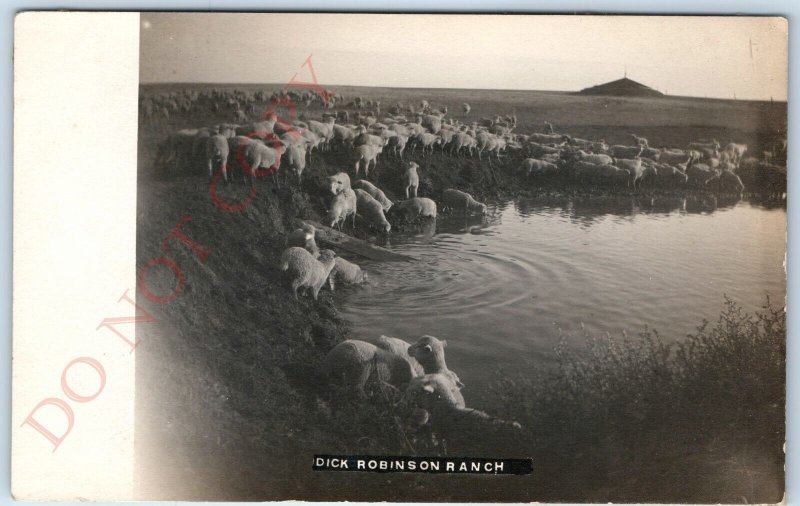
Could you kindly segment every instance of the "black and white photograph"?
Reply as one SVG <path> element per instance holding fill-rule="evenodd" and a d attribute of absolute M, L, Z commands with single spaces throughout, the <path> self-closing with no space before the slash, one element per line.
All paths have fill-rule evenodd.
<path fill-rule="evenodd" d="M 132 499 L 155 501 L 313 501 L 765 504 L 785 500 L 788 21 L 784 17 L 750 16 L 141 12 L 139 22 L 135 199 L 135 282 L 99 327 L 135 356 Z M 66 368 L 61 383 L 79 425 L 88 417 L 83 398 L 66 388 Z M 30 412 L 26 434 L 44 434 Z"/>

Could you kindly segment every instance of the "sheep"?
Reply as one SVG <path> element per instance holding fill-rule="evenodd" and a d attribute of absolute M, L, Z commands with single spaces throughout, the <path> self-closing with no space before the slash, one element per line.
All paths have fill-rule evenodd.
<path fill-rule="evenodd" d="M 548 134 L 536 133 L 531 134 L 529 139 L 534 142 L 542 144 L 555 143 L 560 143 L 565 140 L 564 136 L 560 134 L 546 133 Z"/>
<path fill-rule="evenodd" d="M 410 194 L 409 189 L 413 189 L 413 196 L 417 198 L 417 194 L 419 183 L 419 176 L 417 170 L 419 166 L 414 162 L 409 162 L 402 176 L 403 183 L 405 191 L 406 199 L 408 199 Z"/>
<path fill-rule="evenodd" d="M 390 152 L 397 156 L 402 160 L 403 158 L 403 153 L 406 147 L 408 139 L 406 135 L 398 134 L 388 138 L 387 141 L 387 147 L 389 148 Z"/>
<path fill-rule="evenodd" d="M 377 156 L 381 153 L 383 148 L 381 146 L 367 145 L 361 145 L 356 148 L 357 159 L 355 163 L 355 174 L 358 175 L 359 170 L 362 160 L 364 163 L 365 178 L 368 175 L 371 162 L 374 170 L 377 163 Z"/>
<path fill-rule="evenodd" d="M 587 153 L 582 150 L 578 150 L 573 154 L 578 160 L 591 163 L 598 165 L 609 165 L 613 163 L 613 160 L 611 156 L 603 154 L 593 154 Z"/>
<path fill-rule="evenodd" d="M 387 211 L 392 207 L 393 203 L 390 199 L 387 198 L 384 192 L 371 183 L 365 180 L 358 180 L 352 186 L 367 192 L 376 200 L 380 203 L 384 210 Z"/>
<path fill-rule="evenodd" d="M 644 149 L 644 146 L 633 146 L 615 145 L 610 147 L 609 151 L 612 157 L 619 158 L 630 159 L 634 159 L 640 157 Z"/>
<path fill-rule="evenodd" d="M 728 143 L 722 151 L 721 155 L 725 155 L 725 158 L 737 166 L 738 166 L 741 160 L 746 152 L 748 148 L 746 144 Z"/>
<path fill-rule="evenodd" d="M 316 258 L 319 256 L 320 251 L 315 240 L 315 234 L 316 230 L 314 226 L 309 224 L 303 224 L 303 226 L 292 231 L 287 238 L 286 245 L 288 247 L 301 247 L 305 249 Z"/>
<path fill-rule="evenodd" d="M 657 175 L 657 170 L 653 167 L 644 165 L 641 159 L 637 158 L 638 159 L 614 159 L 614 166 L 623 169 L 628 170 L 630 174 L 630 185 L 635 191 L 638 182 L 640 187 L 643 180 L 648 177 Z"/>
<path fill-rule="evenodd" d="M 440 340 L 434 336 L 424 335 L 418 339 L 418 341 L 410 346 L 408 350 L 409 355 L 418 361 L 426 374 L 443 374 L 452 381 L 457 388 L 463 388 L 463 384 L 455 373 L 447 368 L 445 357 L 444 349 L 447 345 L 447 340 Z"/>
<path fill-rule="evenodd" d="M 674 149 L 670 149 L 662 148 L 658 157 L 658 161 L 664 164 L 673 165 L 680 163 L 684 163 L 688 161 L 688 158 L 692 157 L 691 153 L 686 152 L 681 150 Z"/>
<path fill-rule="evenodd" d="M 295 298 L 298 299 L 298 289 L 307 288 L 312 291 L 314 300 L 318 300 L 318 294 L 323 285 L 327 282 L 331 271 L 335 264 L 335 253 L 329 249 L 321 250 L 317 259 L 303 247 L 289 247 L 282 253 L 280 269 L 288 272 L 291 279 L 291 285 Z"/>
<path fill-rule="evenodd" d="M 621 185 L 623 181 L 628 185 L 630 178 L 630 171 L 606 164 L 595 164 L 588 162 L 579 161 L 572 165 L 572 169 L 576 178 L 585 181 L 590 181 L 601 184 L 610 184 L 613 186 Z"/>
<path fill-rule="evenodd" d="M 432 199 L 421 197 L 415 197 L 399 202 L 393 206 L 392 211 L 401 213 L 409 220 L 414 220 L 420 217 L 425 217 L 436 218 L 437 214 L 437 209 L 436 204 Z"/>
<path fill-rule="evenodd" d="M 440 116 L 431 114 L 423 117 L 421 124 L 424 127 L 428 129 L 431 134 L 437 134 L 441 130 L 442 126 L 442 120 Z"/>
<path fill-rule="evenodd" d="M 630 134 L 631 136 L 635 141 L 637 145 L 643 148 L 647 148 L 649 147 L 647 138 L 640 137 L 634 134 Z"/>
<path fill-rule="evenodd" d="M 381 335 L 376 341 L 375 345 L 402 357 L 410 363 L 415 377 L 425 375 L 424 370 L 417 360 L 409 355 L 408 351 L 411 345 L 407 342 L 398 338 Z"/>
<path fill-rule="evenodd" d="M 229 154 L 229 149 L 228 140 L 223 136 L 219 134 L 204 138 L 204 151 L 209 177 L 213 177 L 214 168 L 217 167 L 221 170 L 224 180 L 227 181 L 227 161 Z"/>
<path fill-rule="evenodd" d="M 385 139 L 380 136 L 371 134 L 362 131 L 353 139 L 352 143 L 353 147 L 358 147 L 364 145 L 370 145 L 378 147 L 384 147 L 385 143 Z"/>
<path fill-rule="evenodd" d="M 300 183 L 302 179 L 302 174 L 306 166 L 306 147 L 305 143 L 299 144 L 301 145 L 292 144 L 287 147 L 284 156 L 284 160 L 287 164 L 287 166 L 293 170 L 297 177 L 298 183 Z"/>
<path fill-rule="evenodd" d="M 322 122 L 312 120 L 308 122 L 308 129 L 322 139 L 325 139 L 321 142 L 327 143 L 333 136 L 333 128 L 336 120 L 333 116 L 329 116 Z"/>
<path fill-rule="evenodd" d="M 343 172 L 340 172 L 332 176 L 329 176 L 328 179 L 329 189 L 333 195 L 337 195 L 343 192 L 344 190 L 351 189 L 351 184 L 349 175 Z"/>
<path fill-rule="evenodd" d="M 556 172 L 558 169 L 554 163 L 543 160 L 540 160 L 532 158 L 527 158 L 522 163 L 518 171 L 525 173 L 526 177 L 534 174 L 545 174 L 549 172 Z M 558 155 L 545 155 L 548 156 L 555 156 L 558 160 Z"/>
<path fill-rule="evenodd" d="M 470 104 L 467 103 L 463 103 L 462 106 L 462 111 L 464 116 L 469 115 L 471 108 Z"/>
<path fill-rule="evenodd" d="M 471 149 L 471 146 L 474 146 L 476 141 L 473 137 L 466 133 L 462 132 L 457 132 L 451 141 L 450 146 L 450 151 L 452 155 L 460 156 L 461 149 L 466 147 Z"/>
<path fill-rule="evenodd" d="M 441 374 L 426 374 L 411 379 L 403 397 L 402 404 L 409 410 L 413 409 L 410 419 L 415 425 L 428 425 L 436 432 L 448 440 L 461 440 L 460 444 L 476 444 L 475 435 L 480 434 L 480 441 L 491 447 L 497 446 L 492 437 L 497 435 L 505 441 L 513 441 L 521 435 L 522 426 L 518 423 L 499 419 L 479 410 L 467 408 L 461 394 L 447 377 Z"/>
<path fill-rule="evenodd" d="M 685 172 L 688 178 L 688 182 L 696 187 L 705 187 L 706 182 L 717 175 L 717 172 L 709 167 L 708 165 L 700 163 L 695 163 L 694 160 L 690 160 L 687 165 Z"/>
<path fill-rule="evenodd" d="M 240 168 L 254 180 L 259 170 L 266 170 L 268 174 L 272 174 L 273 178 L 277 186 L 277 178 L 276 174 L 280 167 L 281 159 L 285 146 L 282 141 L 277 140 L 272 143 L 273 147 L 268 146 L 259 140 L 254 140 L 247 137 L 237 136 L 227 140 L 231 149 L 231 155 Z"/>
<path fill-rule="evenodd" d="M 739 176 L 730 170 L 725 169 L 720 171 L 715 175 L 705 181 L 705 186 L 710 187 L 716 186 L 721 191 L 729 191 L 735 193 L 739 193 L 743 192 L 745 188 Z"/>
<path fill-rule="evenodd" d="M 336 345 L 327 355 L 324 364 L 325 371 L 331 380 L 350 389 L 357 391 L 360 397 L 366 397 L 365 386 L 373 372 L 378 376 L 378 380 L 398 388 L 409 383 L 415 375 L 413 368 L 409 362 L 401 356 L 392 352 L 361 340 L 346 340 Z"/>
<path fill-rule="evenodd" d="M 469 194 L 456 189 L 445 189 L 442 196 L 443 206 L 445 208 L 457 210 L 463 210 L 465 214 L 474 213 L 485 215 L 487 211 L 487 206 L 484 204 L 477 201 Z"/>
<path fill-rule="evenodd" d="M 441 137 L 438 136 L 431 133 L 423 132 L 416 134 L 413 138 L 412 154 L 414 153 L 417 146 L 421 146 L 422 150 L 423 156 L 425 155 L 426 151 L 432 154 L 434 146 L 441 143 Z"/>
<path fill-rule="evenodd" d="M 386 219 L 382 205 L 367 192 L 360 189 L 355 190 L 357 204 L 356 205 L 357 214 L 366 220 L 370 226 L 377 228 L 385 233 L 389 233 L 392 227 Z"/>
<path fill-rule="evenodd" d="M 328 214 L 329 226 L 332 227 L 338 225 L 340 229 L 342 224 L 351 215 L 353 219 L 353 225 L 355 225 L 355 221 L 357 202 L 357 198 L 355 192 L 349 187 L 336 194 L 332 200 L 330 209 Z"/>
<path fill-rule="evenodd" d="M 329 278 L 332 290 L 335 283 L 352 284 L 360 284 L 368 281 L 368 275 L 357 265 L 337 256 L 335 259 L 335 264 Z"/>
<path fill-rule="evenodd" d="M 678 168 L 664 165 L 659 165 L 655 174 L 660 182 L 665 186 L 685 185 L 688 181 L 688 176 Z"/>

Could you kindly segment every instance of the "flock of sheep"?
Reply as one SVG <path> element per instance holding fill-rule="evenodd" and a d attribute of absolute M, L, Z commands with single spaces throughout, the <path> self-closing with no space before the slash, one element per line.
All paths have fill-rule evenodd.
<path fill-rule="evenodd" d="M 322 100 L 314 94 L 295 92 L 294 100 L 304 100 L 307 106 L 319 99 L 324 104 L 323 118 L 282 122 L 275 113 L 264 114 L 261 121 L 249 121 L 255 103 L 269 99 L 281 101 L 282 97 L 257 93 L 245 96 L 212 90 L 187 96 L 147 100 L 144 116 L 169 115 L 169 110 L 201 103 L 215 111 L 229 108 L 237 122 L 177 131 L 159 146 L 155 165 L 164 169 L 179 168 L 229 180 L 234 171 L 253 179 L 271 173 L 277 186 L 279 169 L 301 181 L 310 155 L 321 152 L 349 154 L 353 175 L 365 177 L 352 183 L 347 169 L 328 177 L 325 193 L 329 194 L 326 225 L 339 227 L 359 216 L 371 230 L 386 234 L 392 229 L 388 218 L 396 214 L 408 220 L 437 218 L 438 207 L 468 214 L 486 214 L 487 206 L 457 188 L 444 189 L 439 202 L 418 195 L 420 165 L 436 151 L 451 157 L 473 156 L 490 164 L 513 152 L 526 157 L 517 169 L 521 177 L 542 180 L 558 178 L 579 183 L 639 189 L 644 186 L 715 188 L 729 192 L 743 192 L 744 186 L 736 171 L 748 164 L 767 162 L 745 157 L 748 146 L 732 143 L 722 146 L 718 141 L 694 142 L 683 148 L 651 148 L 647 140 L 632 134 L 632 145 L 613 145 L 554 132 L 553 126 L 545 121 L 545 133 L 516 133 L 517 121 L 515 114 L 466 122 L 471 106 L 462 104 L 461 119 L 450 117 L 446 107 L 433 108 L 426 100 L 417 107 L 395 103 L 381 116 L 379 101 L 365 101 L 357 97 L 347 107 L 357 111 L 335 110 L 334 105 L 345 100 L 334 93 Z M 426 335 L 413 344 L 383 335 L 373 344 L 352 339 L 339 344 L 327 354 L 326 365 L 330 379 L 362 394 L 370 377 L 401 391 L 415 423 L 442 429 L 474 422 L 517 428 L 518 424 L 498 420 L 480 411 L 466 409 L 459 379 L 444 363 L 445 342 Z M 290 233 L 279 267 L 285 271 L 295 296 L 306 290 L 316 299 L 323 286 L 364 283 L 368 275 L 357 265 L 338 256 L 331 250 L 317 248 L 314 227 L 307 225 Z M 366 181 L 381 156 L 400 159 L 402 188 L 394 188 L 406 198 L 394 203 L 376 182 Z"/>

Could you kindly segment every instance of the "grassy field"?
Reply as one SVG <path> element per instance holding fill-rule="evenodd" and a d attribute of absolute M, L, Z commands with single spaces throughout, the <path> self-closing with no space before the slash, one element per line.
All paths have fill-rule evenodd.
<path fill-rule="evenodd" d="M 196 176 L 154 177 L 151 168 L 157 145 L 170 131 L 231 120 L 223 114 L 191 113 L 140 123 L 137 242 L 138 266 L 164 254 L 163 238 L 185 216 L 184 232 L 211 253 L 204 261 L 177 243 L 166 253 L 181 266 L 184 289 L 169 304 L 154 304 L 139 293 L 138 301 L 156 316 L 157 323 L 137 325 L 137 439 L 138 486 L 142 498 L 256 500 L 385 500 L 388 496 L 401 501 L 603 501 L 776 502 L 782 489 L 784 314 L 768 309 L 757 319 L 728 306 L 717 324 L 704 327 L 686 345 L 666 350 L 651 333 L 627 340 L 621 350 L 595 340 L 591 361 L 558 350 L 562 371 L 551 376 L 498 377 L 495 412 L 520 420 L 528 431 L 522 440 L 506 441 L 484 434 L 443 447 L 400 437 L 392 398 L 376 394 L 367 405 L 334 402 L 319 374 L 323 354 L 348 335 L 348 324 L 339 318 L 334 296 L 325 290 L 318 301 L 293 299 L 276 266 L 294 218 L 321 219 L 326 205 L 321 189 L 324 176 L 352 165 L 346 154 L 314 155 L 301 184 L 275 188 L 269 180 L 258 181 L 256 199 L 241 212 L 225 212 L 213 205 L 202 169 Z M 464 90 L 400 90 L 335 87 L 342 93 L 389 102 L 428 100 L 456 111 L 464 100 L 474 106 L 470 118 L 517 112 L 520 132 L 539 130 L 544 119 L 574 135 L 627 143 L 630 131 L 648 137 L 652 145 L 681 145 L 703 136 L 757 145 L 786 129 L 786 104 L 689 99 L 618 99 L 540 92 Z M 446 453 L 453 455 L 533 456 L 535 473 L 529 477 L 486 477 L 402 475 L 315 474 L 310 471 L 313 453 L 393 455 L 413 453 L 429 455 Z M 476 159 L 456 160 L 437 154 L 421 163 L 421 194 L 436 195 L 451 185 L 484 198 L 551 192 L 585 192 L 602 199 L 603 190 L 522 186 L 509 169 L 518 160 L 508 159 L 490 168 Z M 372 178 L 393 198 L 400 194 L 399 161 L 380 161 Z M 151 269 L 145 283 L 158 294 L 168 293 L 175 282 L 168 269 Z M 250 189 L 236 184 L 220 190 L 227 199 L 243 198 Z M 169 87 L 142 86 L 145 92 Z"/>

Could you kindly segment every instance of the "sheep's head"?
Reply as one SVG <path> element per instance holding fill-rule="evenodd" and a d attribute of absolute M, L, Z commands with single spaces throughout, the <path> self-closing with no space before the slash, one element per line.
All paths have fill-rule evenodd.
<path fill-rule="evenodd" d="M 333 176 L 328 177 L 329 184 L 329 188 L 332 194 L 337 195 L 347 189 L 351 188 L 350 180 L 349 176 L 345 173 L 340 172 Z"/>
<path fill-rule="evenodd" d="M 434 369 L 446 368 L 444 354 L 444 349 L 447 345 L 447 341 L 439 339 L 433 336 L 424 335 L 418 341 L 409 347 L 409 355 L 415 358 L 423 367 L 427 371 Z"/>
<path fill-rule="evenodd" d="M 329 249 L 322 249 L 319 253 L 318 261 L 324 265 L 332 265 L 335 263 L 335 259 L 336 255 L 335 252 Z"/>

